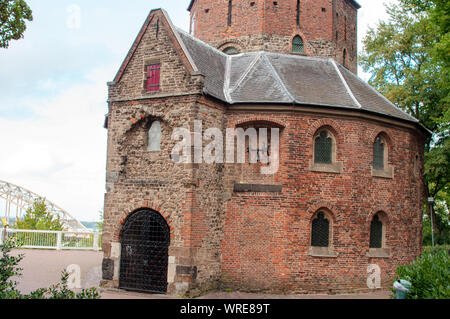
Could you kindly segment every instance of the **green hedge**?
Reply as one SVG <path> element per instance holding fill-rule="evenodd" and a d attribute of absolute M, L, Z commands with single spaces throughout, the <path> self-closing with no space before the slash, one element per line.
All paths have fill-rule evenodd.
<path fill-rule="evenodd" d="M 407 299 L 450 299 L 450 267 L 449 248 L 445 246 L 441 247 L 425 248 L 422 255 L 410 265 L 399 266 L 396 271 L 397 276 L 394 280 L 403 279 L 410 281 L 412 285 L 410 292 L 405 295 Z M 392 292 L 395 293 L 394 289 L 391 288 Z"/>

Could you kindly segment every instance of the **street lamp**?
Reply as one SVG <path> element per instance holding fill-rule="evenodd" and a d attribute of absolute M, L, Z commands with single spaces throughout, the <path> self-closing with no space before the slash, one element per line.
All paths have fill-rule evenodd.
<path fill-rule="evenodd" d="M 434 199 L 433 197 L 429 197 L 428 199 L 428 203 L 430 206 L 430 216 L 431 224 L 432 242 L 432 247 L 434 247 L 434 235 L 433 218 Z"/>

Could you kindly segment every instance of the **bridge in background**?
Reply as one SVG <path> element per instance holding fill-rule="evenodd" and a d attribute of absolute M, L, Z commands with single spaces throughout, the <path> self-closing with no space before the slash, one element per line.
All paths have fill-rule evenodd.
<path fill-rule="evenodd" d="M 21 218 L 24 211 L 31 207 L 36 200 L 43 200 L 46 205 L 48 210 L 53 216 L 58 217 L 66 227 L 68 231 L 89 232 L 89 230 L 75 218 L 66 211 L 46 198 L 24 188 L 5 181 L 0 180 L 0 201 L 5 201 L 5 211 L 4 216 L 8 222 L 13 216 L 17 219 Z"/>

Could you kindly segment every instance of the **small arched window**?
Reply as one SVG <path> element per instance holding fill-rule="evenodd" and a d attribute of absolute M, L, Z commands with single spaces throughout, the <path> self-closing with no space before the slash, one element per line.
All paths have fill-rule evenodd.
<path fill-rule="evenodd" d="M 226 48 L 223 51 L 224 53 L 228 55 L 232 55 L 239 54 L 239 51 L 234 47 L 231 46 Z"/>
<path fill-rule="evenodd" d="M 161 124 L 159 121 L 153 121 L 148 131 L 147 148 L 148 151 L 160 151 L 161 149 L 161 141 L 162 137 Z"/>
<path fill-rule="evenodd" d="M 295 53 L 304 53 L 304 43 L 303 39 L 299 36 L 298 35 L 294 37 L 292 43 L 292 52 Z"/>
<path fill-rule="evenodd" d="M 379 214 L 378 214 L 373 217 L 370 228 L 370 248 L 382 248 L 383 246 L 383 224 L 381 220 L 380 219 Z"/>
<path fill-rule="evenodd" d="M 319 164 L 332 164 L 333 158 L 332 154 L 333 150 L 333 141 L 329 134 L 327 130 L 323 130 L 319 132 L 314 141 L 315 145 L 314 146 L 314 163 Z"/>
<path fill-rule="evenodd" d="M 373 168 L 377 170 L 384 170 L 385 166 L 386 150 L 385 151 L 386 144 L 384 140 L 381 135 L 378 135 L 375 140 L 374 144 L 373 145 Z"/>
<path fill-rule="evenodd" d="M 330 221 L 326 217 L 324 212 L 319 212 L 316 217 L 312 222 L 311 237 L 311 246 L 316 247 L 328 247 L 330 239 Z"/>

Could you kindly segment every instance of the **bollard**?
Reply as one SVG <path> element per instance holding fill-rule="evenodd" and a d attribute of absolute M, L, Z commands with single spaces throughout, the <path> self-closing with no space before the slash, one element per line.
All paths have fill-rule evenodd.
<path fill-rule="evenodd" d="M 395 281 L 393 286 L 397 293 L 396 297 L 398 298 L 396 299 L 406 299 L 406 293 L 409 292 L 410 292 L 411 284 L 410 282 L 406 280 L 401 279 L 397 281 Z"/>

